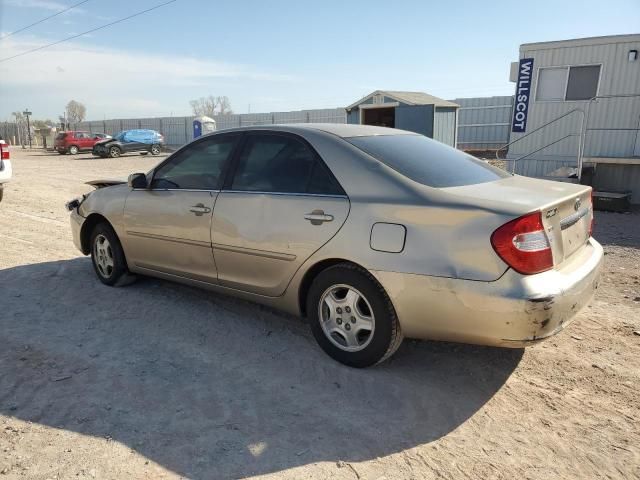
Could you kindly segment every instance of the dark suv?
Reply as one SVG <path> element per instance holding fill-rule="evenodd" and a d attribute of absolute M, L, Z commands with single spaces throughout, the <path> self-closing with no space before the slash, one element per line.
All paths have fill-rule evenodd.
<path fill-rule="evenodd" d="M 122 154 L 132 152 L 139 152 L 143 154 L 151 153 L 152 155 L 156 155 L 160 154 L 164 143 L 164 137 L 159 133 L 153 130 L 136 129 L 124 131 L 119 133 L 112 138 L 98 142 L 93 146 L 92 153 L 97 156 L 105 157 L 109 156 L 113 158 L 119 157 Z"/>

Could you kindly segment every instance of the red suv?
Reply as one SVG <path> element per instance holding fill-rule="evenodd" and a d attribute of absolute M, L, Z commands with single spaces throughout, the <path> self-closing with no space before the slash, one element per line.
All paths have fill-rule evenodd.
<path fill-rule="evenodd" d="M 55 139 L 55 144 L 54 148 L 61 154 L 76 154 L 80 151 L 91 151 L 95 143 L 105 139 L 97 134 L 93 134 L 83 131 L 67 131 L 58 134 Z"/>

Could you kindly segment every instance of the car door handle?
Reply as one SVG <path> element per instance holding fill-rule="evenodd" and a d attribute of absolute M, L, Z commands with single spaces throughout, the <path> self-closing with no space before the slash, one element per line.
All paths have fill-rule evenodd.
<path fill-rule="evenodd" d="M 191 207 L 190 212 L 194 213 L 197 216 L 202 216 L 203 214 L 211 212 L 210 208 L 204 206 L 204 204 L 200 203 Z"/>
<path fill-rule="evenodd" d="M 331 222 L 334 218 L 331 214 L 326 214 L 321 210 L 315 210 L 310 213 L 304 215 L 305 219 L 310 221 L 312 225 L 320 225 L 324 222 Z"/>

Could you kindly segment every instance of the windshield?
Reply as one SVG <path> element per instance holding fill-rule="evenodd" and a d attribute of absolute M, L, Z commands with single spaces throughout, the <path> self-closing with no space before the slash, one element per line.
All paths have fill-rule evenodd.
<path fill-rule="evenodd" d="M 510 176 L 509 174 L 478 159 L 449 146 L 421 135 L 382 135 L 380 136 L 352 137 L 346 140 L 367 153 L 412 180 L 431 187 L 443 188 L 489 182 Z"/>
<path fill-rule="evenodd" d="M 113 139 L 120 141 L 124 140 L 124 139 L 126 132 L 124 131 L 122 132 L 120 132 L 113 137 Z"/>

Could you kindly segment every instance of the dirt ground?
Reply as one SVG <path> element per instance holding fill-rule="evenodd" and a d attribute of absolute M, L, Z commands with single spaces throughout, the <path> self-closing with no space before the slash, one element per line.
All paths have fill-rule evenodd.
<path fill-rule="evenodd" d="M 595 237 L 605 246 L 606 260 L 602 282 L 594 301 L 566 331 L 545 343 L 521 351 L 432 342 L 406 341 L 391 361 L 372 369 L 354 370 L 332 361 L 316 345 L 304 322 L 253 304 L 154 279 L 143 278 L 125 288 L 106 288 L 94 277 L 89 258 L 81 257 L 72 244 L 64 202 L 88 190 L 83 181 L 148 170 L 158 159 L 136 155 L 113 159 L 94 159 L 89 155 L 63 156 L 13 150 L 14 179 L 0 204 L 0 478 L 58 479 L 81 478 L 120 479 L 175 478 L 216 479 L 261 476 L 266 478 L 407 479 L 513 478 L 534 479 L 567 478 L 640 478 L 640 214 L 597 213 Z"/>

